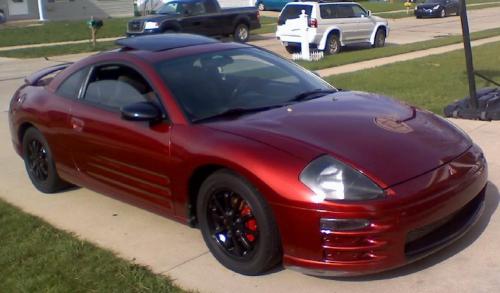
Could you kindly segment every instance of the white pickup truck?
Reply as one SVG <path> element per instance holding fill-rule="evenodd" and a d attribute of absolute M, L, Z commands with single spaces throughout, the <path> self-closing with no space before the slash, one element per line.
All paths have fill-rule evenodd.
<path fill-rule="evenodd" d="M 370 11 L 365 9 L 357 3 L 351 2 L 321 3 L 323 2 L 293 2 L 286 5 L 279 16 L 278 25 L 276 36 L 283 44 L 289 53 L 294 53 L 300 51 L 300 44 L 302 39 L 301 30 L 296 26 L 300 21 L 299 16 L 303 12 L 308 15 L 308 23 L 307 36 L 310 46 L 318 49 L 329 55 L 339 53 L 342 46 L 363 43 L 368 43 L 375 47 L 383 47 L 385 44 L 385 40 L 389 33 L 389 28 L 387 20 L 376 16 L 372 16 Z"/>

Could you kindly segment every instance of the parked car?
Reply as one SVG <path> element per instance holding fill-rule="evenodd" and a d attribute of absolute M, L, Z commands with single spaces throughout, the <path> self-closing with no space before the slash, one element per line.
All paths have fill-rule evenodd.
<path fill-rule="evenodd" d="M 0 23 L 4 23 L 6 20 L 5 14 L 3 10 L 1 8 L 0 11 Z"/>
<path fill-rule="evenodd" d="M 226 36 L 233 35 L 235 41 L 242 42 L 246 42 L 249 38 L 251 30 L 260 28 L 259 13 L 257 9 L 253 7 L 227 8 L 221 8 L 217 0 L 174 0 L 166 3 L 157 11 L 152 15 L 133 19 L 128 22 L 127 32 L 127 36 L 134 36 L 165 33 L 175 33 L 179 32 L 199 34 L 209 36 Z"/>
<path fill-rule="evenodd" d="M 363 43 L 367 43 L 375 47 L 383 47 L 385 44 L 385 40 L 389 33 L 389 26 L 387 20 L 381 18 L 376 16 L 372 16 L 370 11 L 365 9 L 359 4 L 352 2 L 331 3 L 315 2 L 288 3 L 279 15 L 278 25 L 276 36 L 286 48 L 289 53 L 294 53 L 300 50 L 300 44 L 302 37 L 300 30 L 297 30 L 297 23 L 299 20 L 299 15 L 304 11 L 308 16 L 309 22 L 307 36 L 310 46 L 322 51 L 329 55 L 338 53 L 343 46 Z"/>
<path fill-rule="evenodd" d="M 256 5 L 260 11 L 268 10 L 281 11 L 286 4 L 290 2 L 299 2 L 299 0 L 256 0 Z"/>
<path fill-rule="evenodd" d="M 449 15 L 459 15 L 459 4 L 458 0 L 426 0 L 426 2 L 422 4 L 416 5 L 414 12 L 416 18 L 429 17 L 439 17 L 443 18 Z"/>
<path fill-rule="evenodd" d="M 481 149 L 462 131 L 443 118 L 389 98 L 369 93 L 337 90 L 314 74 L 266 50 L 240 43 L 222 43 L 202 36 L 165 34 L 123 39 L 116 43 L 123 48 L 88 57 L 75 63 L 48 68 L 29 76 L 10 101 L 9 122 L 13 146 L 24 160 L 28 176 L 37 189 L 46 193 L 58 192 L 73 184 L 135 203 L 181 222 L 198 226 L 210 251 L 223 265 L 241 274 L 253 275 L 263 273 L 280 263 L 309 274 L 342 276 L 371 273 L 401 266 L 442 248 L 462 236 L 481 214 L 487 180 L 487 165 Z"/>

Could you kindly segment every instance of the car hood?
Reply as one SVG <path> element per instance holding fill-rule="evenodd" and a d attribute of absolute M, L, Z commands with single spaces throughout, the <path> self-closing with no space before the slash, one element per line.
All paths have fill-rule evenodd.
<path fill-rule="evenodd" d="M 130 21 L 140 21 L 161 22 L 170 19 L 174 19 L 179 17 L 178 15 L 168 14 L 152 14 L 154 15 L 142 16 L 144 17 L 135 18 L 132 20 Z"/>
<path fill-rule="evenodd" d="M 330 154 L 366 174 L 383 188 L 397 184 L 432 170 L 452 160 L 467 150 L 472 144 L 469 138 L 449 122 L 427 111 L 414 108 L 389 98 L 361 92 L 339 92 L 324 97 L 279 108 L 244 116 L 231 120 L 221 120 L 208 124 L 210 127 L 261 142 L 303 158 L 308 162 L 323 154 Z"/>

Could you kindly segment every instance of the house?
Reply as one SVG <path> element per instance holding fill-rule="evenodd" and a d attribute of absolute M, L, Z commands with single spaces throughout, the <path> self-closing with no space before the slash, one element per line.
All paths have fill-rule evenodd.
<path fill-rule="evenodd" d="M 133 16 L 134 10 L 133 0 L 0 0 L 0 10 L 3 10 L 7 21 L 12 20 L 32 19 L 49 20 L 89 19 L 92 16 L 100 18 L 127 16 Z"/>
<path fill-rule="evenodd" d="M 0 0 L 0 10 L 3 10 L 7 20 L 37 19 L 42 20 L 59 20 L 82 19 L 88 19 L 92 16 L 98 18 L 134 16 L 134 5 L 142 6 L 145 3 L 154 3 L 155 6 L 169 0 L 73 0 Z M 248 6 L 256 0 L 219 0 L 222 7 Z"/>

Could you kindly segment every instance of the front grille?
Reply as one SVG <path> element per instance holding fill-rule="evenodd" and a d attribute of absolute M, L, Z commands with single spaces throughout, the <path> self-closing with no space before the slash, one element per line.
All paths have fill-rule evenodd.
<path fill-rule="evenodd" d="M 442 219 L 428 225 L 410 231 L 407 236 L 405 248 L 405 253 L 407 257 L 412 258 L 424 255 L 449 243 L 459 238 L 475 221 L 479 217 L 479 212 L 483 204 L 485 196 L 485 187 L 477 196 L 458 211 Z"/>
<path fill-rule="evenodd" d="M 128 23 L 128 32 L 143 32 L 144 26 L 144 22 L 140 20 L 133 20 Z"/>

